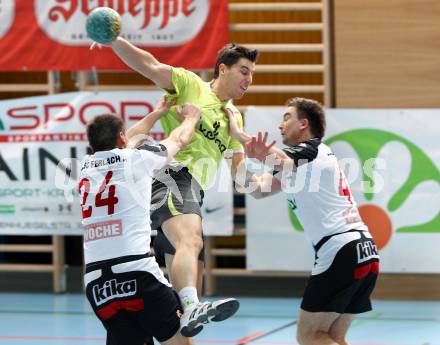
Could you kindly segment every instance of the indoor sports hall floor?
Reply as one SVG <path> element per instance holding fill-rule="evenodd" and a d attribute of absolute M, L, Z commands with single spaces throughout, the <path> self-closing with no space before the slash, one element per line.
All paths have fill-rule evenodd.
<path fill-rule="evenodd" d="M 0 345 L 34 345 L 38 344 L 53 345 L 90 345 L 105 344 L 104 330 L 91 311 L 83 295 L 77 294 L 22 294 L 0 293 Z M 354 345 L 440 345 L 440 302 L 374 301 L 374 311 L 362 315 L 353 324 L 349 332 L 349 341 Z M 221 323 L 208 325 L 195 339 L 196 344 L 220 345 L 224 344 L 295 345 L 296 317 L 299 300 L 291 298 L 239 298 L 241 303 L 240 311 L 232 318 Z"/>

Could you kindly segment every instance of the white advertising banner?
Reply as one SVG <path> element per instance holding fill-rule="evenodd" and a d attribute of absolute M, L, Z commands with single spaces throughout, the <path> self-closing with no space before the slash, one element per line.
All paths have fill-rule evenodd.
<path fill-rule="evenodd" d="M 163 93 L 159 91 L 113 91 L 109 92 L 88 92 L 68 93 L 50 96 L 34 97 L 0 102 L 0 234 L 28 234 L 33 235 L 58 234 L 81 235 L 81 215 L 77 193 L 78 164 L 70 163 L 80 161 L 87 152 L 86 123 L 95 116 L 104 113 L 117 113 L 121 115 L 127 128 L 151 111 Z M 204 231 L 208 235 L 212 233 L 226 235 L 232 233 L 232 195 L 230 173 L 224 174 L 216 179 L 216 184 L 206 192 Z M 157 141 L 165 138 L 159 122 L 151 129 L 150 136 Z M 65 162 L 64 169 L 56 169 L 60 161 Z M 71 180 L 67 177 L 66 171 L 70 173 Z M 222 214 L 228 211 L 229 218 Z M 221 170 L 228 169 L 226 165 Z M 70 186 L 67 192 L 66 185 Z"/>
<path fill-rule="evenodd" d="M 440 273 L 440 254 L 438 247 L 440 240 L 440 149 L 438 143 L 438 131 L 440 127 L 440 110 L 376 110 L 330 109 L 326 111 L 327 127 L 324 142 L 331 147 L 344 170 L 363 219 L 367 224 L 380 250 L 381 258 L 381 272 Z M 314 253 L 311 245 L 305 239 L 301 225 L 288 206 L 286 194 L 281 193 L 257 201 L 248 195 L 246 200 L 247 238 L 247 268 L 254 270 L 310 271 L 313 265 Z M 269 140 L 277 140 L 277 147 L 283 147 L 278 127 L 285 109 L 281 107 L 254 107 L 246 111 L 246 130 L 251 134 L 261 131 L 269 131 Z"/>

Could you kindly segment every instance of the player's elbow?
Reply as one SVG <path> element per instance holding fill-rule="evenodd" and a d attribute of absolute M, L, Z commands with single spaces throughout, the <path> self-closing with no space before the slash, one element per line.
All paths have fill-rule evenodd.
<path fill-rule="evenodd" d="M 271 195 L 271 193 L 269 192 L 262 192 L 261 190 L 257 190 L 259 191 L 256 191 L 252 193 L 251 192 L 251 196 L 255 198 L 256 199 L 262 199 L 267 197 Z"/>
<path fill-rule="evenodd" d="M 184 135 L 179 138 L 178 146 L 179 144 L 180 148 L 181 149 L 182 149 L 186 147 L 191 141 L 192 137 L 192 135 Z"/>
<path fill-rule="evenodd" d="M 184 140 L 182 140 L 179 139 L 175 141 L 175 145 L 179 151 L 185 148 L 187 144 Z"/>
<path fill-rule="evenodd" d="M 261 199 L 269 196 L 273 194 L 274 191 L 272 189 L 270 184 L 268 184 L 266 180 L 262 177 L 258 177 L 256 185 L 257 187 L 252 195 L 253 197 L 257 199 Z"/>
<path fill-rule="evenodd" d="M 188 133 L 181 133 L 181 134 L 176 136 L 175 139 L 175 144 L 178 148 L 180 150 L 184 149 L 190 142 L 192 138 L 192 135 Z"/>
<path fill-rule="evenodd" d="M 155 63 L 147 60 L 148 59 L 142 59 L 137 65 L 134 69 L 136 70 L 143 75 L 143 76 L 152 81 L 155 82 L 155 79 L 157 79 L 157 75 Z"/>

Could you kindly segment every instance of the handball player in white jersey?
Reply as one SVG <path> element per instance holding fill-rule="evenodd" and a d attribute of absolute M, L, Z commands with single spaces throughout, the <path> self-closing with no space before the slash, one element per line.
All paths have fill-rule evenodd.
<path fill-rule="evenodd" d="M 315 263 L 304 293 L 299 314 L 297 329 L 297 341 L 302 345 L 347 345 L 346 334 L 356 314 L 372 310 L 370 296 L 374 288 L 379 270 L 379 255 L 373 239 L 361 218 L 343 172 L 339 167 L 337 159 L 329 147 L 322 142 L 325 131 L 325 115 L 322 107 L 317 101 L 301 98 L 289 99 L 280 127 L 283 143 L 288 146 L 281 150 L 267 142 L 267 133 L 252 137 L 234 125 L 235 121 L 231 121 L 231 134 L 246 146 L 248 156 L 266 162 L 267 156 L 276 155 L 275 178 L 265 184 L 272 189 L 267 195 L 275 193 L 286 188 L 288 202 L 303 226 L 305 235 L 315 250 Z M 302 188 L 294 188 L 296 177 L 301 178 Z"/>
<path fill-rule="evenodd" d="M 149 254 L 151 229 L 148 215 L 150 210 L 152 180 L 156 171 L 167 165 L 177 152 L 190 142 L 196 125 L 200 118 L 200 109 L 190 104 L 185 104 L 176 111 L 183 120 L 170 134 L 168 138 L 159 143 L 145 142 L 137 148 L 127 148 L 128 139 L 140 134 L 147 134 L 153 125 L 169 108 L 160 107 L 148 115 L 125 133 L 120 117 L 110 114 L 95 117 L 87 126 L 87 135 L 93 154 L 86 156 L 81 163 L 80 180 L 78 188 L 81 202 L 84 236 L 84 254 L 86 269 L 84 279 L 87 297 L 95 313 L 107 330 L 107 345 L 143 345 L 153 335 L 161 344 L 172 345 L 192 344 L 192 340 L 181 335 L 179 331 L 180 326 L 181 306 L 179 300 L 161 271 L 154 257 Z"/>

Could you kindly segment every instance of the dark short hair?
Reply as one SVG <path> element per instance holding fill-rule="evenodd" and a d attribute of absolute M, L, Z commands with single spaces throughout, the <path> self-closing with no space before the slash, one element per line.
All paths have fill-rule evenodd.
<path fill-rule="evenodd" d="M 244 58 L 252 62 L 256 62 L 258 57 L 258 50 L 252 50 L 242 46 L 231 43 L 226 45 L 219 51 L 214 71 L 214 79 L 217 79 L 219 75 L 219 67 L 222 63 L 229 67 L 230 67 L 238 62 L 240 58 Z"/>
<path fill-rule="evenodd" d="M 94 117 L 88 124 L 86 129 L 89 144 L 93 151 L 93 152 L 102 151 L 107 151 L 116 148 L 119 134 L 124 128 L 123 122 L 119 116 L 114 114 L 105 114 Z"/>
<path fill-rule="evenodd" d="M 318 102 L 314 100 L 304 98 L 297 97 L 289 99 L 286 103 L 286 106 L 296 108 L 299 119 L 308 119 L 311 132 L 315 137 L 322 138 L 325 134 L 326 123 L 324 110 L 322 105 Z"/>

